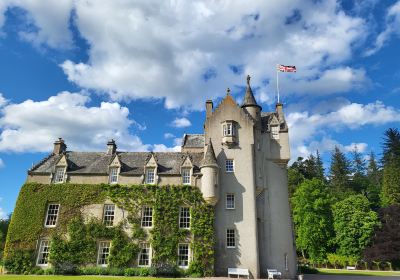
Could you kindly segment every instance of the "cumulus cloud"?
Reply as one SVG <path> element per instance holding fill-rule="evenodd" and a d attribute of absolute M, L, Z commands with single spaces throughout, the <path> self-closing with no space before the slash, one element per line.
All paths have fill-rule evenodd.
<path fill-rule="evenodd" d="M 164 136 L 165 139 L 168 139 L 175 138 L 175 135 L 171 133 L 165 133 Z"/>
<path fill-rule="evenodd" d="M 387 12 L 386 17 L 386 24 L 385 28 L 377 37 L 374 45 L 373 48 L 367 50 L 365 53 L 366 57 L 374 54 L 380 50 L 390 38 L 392 35 L 396 34 L 400 36 L 400 1 L 398 1 L 390 7 Z"/>
<path fill-rule="evenodd" d="M 332 150 L 335 145 L 339 146 L 345 151 L 350 151 L 356 146 L 362 153 L 367 147 L 367 143 L 352 143 L 346 146 L 342 146 L 335 140 L 329 136 L 329 131 L 335 131 L 339 132 L 348 129 L 356 129 L 366 125 L 379 125 L 394 122 L 400 122 L 400 111 L 390 106 L 386 106 L 377 100 L 375 103 L 364 104 L 354 103 L 345 104 L 336 110 L 324 113 L 319 113 L 311 114 L 307 111 L 288 113 L 287 120 L 290 130 L 290 137 L 292 151 L 294 160 L 298 156 L 305 156 L 316 151 L 317 149 L 321 152 Z M 314 139 L 319 138 L 323 138 L 319 141 Z"/>
<path fill-rule="evenodd" d="M 163 144 L 156 144 L 154 145 L 153 146 L 153 151 L 156 152 L 179 152 L 181 150 L 181 146 L 168 147 Z"/>
<path fill-rule="evenodd" d="M 0 108 L 1 108 L 6 105 L 8 101 L 4 98 L 2 93 L 0 93 Z"/>
<path fill-rule="evenodd" d="M 172 120 L 171 126 L 178 128 L 183 128 L 191 126 L 191 124 L 190 120 L 187 120 L 189 119 L 182 117 L 184 118 L 176 118 L 173 122 Z"/>
<path fill-rule="evenodd" d="M 99 106 L 88 107 L 89 97 L 82 93 L 62 92 L 44 101 L 37 101 L 29 100 L 16 104 L 9 104 L 1 109 L 0 128 L 0 151 L 28 152 L 48 152 L 52 150 L 52 141 L 62 136 L 70 148 L 77 150 L 103 150 L 108 139 L 115 138 L 119 148 L 135 151 L 139 150 L 143 151 L 151 149 L 150 145 L 143 144 L 139 137 L 130 133 L 129 128 L 135 122 L 129 118 L 129 110 L 117 103 L 102 102 Z"/>
<path fill-rule="evenodd" d="M 21 31 L 25 38 L 36 44 L 46 44 L 52 48 L 72 41 L 68 25 L 71 21 L 89 45 L 87 62 L 67 60 L 60 64 L 69 80 L 84 88 L 93 89 L 109 95 L 114 100 L 163 99 L 167 108 L 185 107 L 191 109 L 203 109 L 204 100 L 224 95 L 225 87 L 244 86 L 246 73 L 253 76 L 252 83 L 261 102 L 272 103 L 271 93 L 275 91 L 273 83 L 276 63 L 298 65 L 298 73 L 283 78 L 288 87 L 287 94 L 306 93 L 315 95 L 340 93 L 359 87 L 367 80 L 364 69 L 351 68 L 344 65 L 368 34 L 366 23 L 362 18 L 344 13 L 339 2 L 334 0 L 318 1 L 210 1 L 124 1 L 64 0 L 61 5 L 48 1 L 8 0 L 13 5 L 25 9 L 32 18 L 32 23 L 38 27 L 36 32 Z"/>

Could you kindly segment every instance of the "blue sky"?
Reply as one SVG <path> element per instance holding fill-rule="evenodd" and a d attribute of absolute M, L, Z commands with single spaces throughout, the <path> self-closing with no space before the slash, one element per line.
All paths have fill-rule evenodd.
<path fill-rule="evenodd" d="M 305 156 L 319 150 L 327 164 L 330 152 L 336 144 L 348 153 L 355 146 L 366 155 L 372 150 L 379 155 L 382 134 L 388 127 L 398 127 L 400 119 L 400 1 L 365 0 L 361 1 L 284 1 L 123 1 L 64 0 L 53 1 L 3 0 L 0 6 L 0 217 L 12 212 L 20 187 L 26 178 L 28 168 L 51 152 L 54 139 L 63 136 L 70 150 L 104 150 L 107 139 L 114 138 L 121 150 L 142 151 L 166 151 L 179 149 L 180 139 L 184 133 L 202 133 L 205 99 L 213 99 L 215 104 L 225 95 L 226 88 L 230 87 L 237 102 L 241 103 L 247 74 L 252 76 L 251 83 L 257 99 L 264 111 L 273 111 L 275 100 L 275 67 L 277 63 L 297 66 L 297 74 L 280 74 L 281 94 L 290 131 L 292 157 Z"/>

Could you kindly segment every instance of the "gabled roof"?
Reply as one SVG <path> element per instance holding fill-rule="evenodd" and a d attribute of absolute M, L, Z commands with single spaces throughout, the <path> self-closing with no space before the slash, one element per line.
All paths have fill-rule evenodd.
<path fill-rule="evenodd" d="M 182 147 L 187 148 L 204 148 L 205 142 L 204 134 L 185 134 L 182 141 Z"/>
<path fill-rule="evenodd" d="M 263 133 L 268 131 L 269 130 L 269 126 L 272 120 L 275 119 L 279 120 L 279 117 L 277 113 L 275 112 L 261 112 L 261 130 Z M 283 131 L 287 131 L 288 129 L 286 121 L 284 121 L 280 123 L 280 130 Z"/>
<path fill-rule="evenodd" d="M 107 174 L 108 172 L 109 165 L 114 156 L 103 152 L 80 152 L 68 151 L 65 153 L 68 163 L 67 172 L 73 174 Z M 157 161 L 159 174 L 174 175 L 179 175 L 181 166 L 188 155 L 189 155 L 194 167 L 194 173 L 198 172 L 200 164 L 203 158 L 203 152 L 193 153 L 169 152 L 158 152 L 154 154 Z M 144 174 L 144 167 L 151 152 L 117 152 L 121 165 L 120 175 L 139 175 Z M 63 155 L 52 155 L 39 163 L 30 170 L 29 171 L 30 174 L 50 173 L 54 171 L 54 166 Z"/>

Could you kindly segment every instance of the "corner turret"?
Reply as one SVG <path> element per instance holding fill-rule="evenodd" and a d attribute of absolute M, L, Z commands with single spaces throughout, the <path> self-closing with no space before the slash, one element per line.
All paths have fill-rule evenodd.
<path fill-rule="evenodd" d="M 219 198 L 218 185 L 218 165 L 217 161 L 210 137 L 207 144 L 205 147 L 206 150 L 200 168 L 202 174 L 203 174 L 202 178 L 201 189 L 203 194 L 203 198 L 211 205 L 216 205 Z"/>
<path fill-rule="evenodd" d="M 261 106 L 258 105 L 253 94 L 250 84 L 250 79 L 251 79 L 250 75 L 247 75 L 247 86 L 246 91 L 243 102 L 241 108 L 243 108 L 252 116 L 254 120 L 259 121 L 260 119 Z"/>

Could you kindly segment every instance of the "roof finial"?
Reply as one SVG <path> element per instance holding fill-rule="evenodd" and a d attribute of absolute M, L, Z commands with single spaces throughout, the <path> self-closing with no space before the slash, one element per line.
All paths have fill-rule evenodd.
<path fill-rule="evenodd" d="M 230 95 L 231 90 L 230 89 L 228 86 L 226 93 L 228 95 Z"/>
<path fill-rule="evenodd" d="M 247 85 L 250 86 L 250 79 L 251 79 L 250 75 L 247 75 Z"/>

